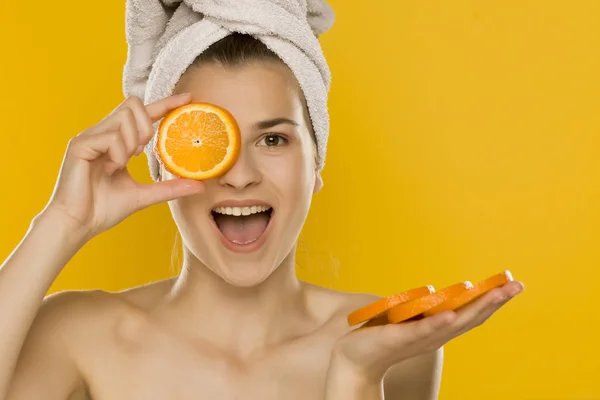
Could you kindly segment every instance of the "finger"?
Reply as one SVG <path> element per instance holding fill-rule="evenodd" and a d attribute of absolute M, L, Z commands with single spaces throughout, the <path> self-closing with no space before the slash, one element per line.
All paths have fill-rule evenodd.
<path fill-rule="evenodd" d="M 111 131 L 87 136 L 79 136 L 72 140 L 69 146 L 69 154 L 73 157 L 90 162 L 98 159 L 103 156 L 106 156 L 107 160 L 119 168 L 125 167 L 129 159 L 126 146 L 122 136 L 119 132 Z"/>
<path fill-rule="evenodd" d="M 134 154 L 138 155 L 139 148 L 143 146 L 149 142 L 154 132 L 152 122 L 144 104 L 139 98 L 134 96 L 128 99 L 127 107 L 132 110 L 136 124 L 138 136 L 137 138 L 139 147 L 136 148 Z"/>
<path fill-rule="evenodd" d="M 133 111 L 132 107 L 135 107 L 135 103 L 139 103 L 143 106 L 143 102 L 138 96 L 132 96 L 127 98 L 122 102 L 97 124 L 91 127 L 80 134 L 84 136 L 97 134 L 101 132 L 108 131 L 115 131 L 119 129 L 120 123 L 120 114 L 123 110 L 127 108 Z"/>
<path fill-rule="evenodd" d="M 122 103 L 102 121 L 100 123 L 84 132 L 83 135 L 90 135 L 97 134 L 104 131 L 116 131 L 120 130 L 124 132 L 128 150 L 130 155 L 136 154 L 140 145 L 144 145 L 148 141 L 152 134 L 152 124 L 141 99 L 135 96 L 128 98 Z"/>
<path fill-rule="evenodd" d="M 422 346 L 431 343 L 438 336 L 440 331 L 444 331 L 447 327 L 451 326 L 456 318 L 456 313 L 449 311 L 415 321 L 405 322 L 398 324 L 390 324 L 386 326 L 383 340 L 387 347 L 392 348 L 397 348 L 408 345 L 413 346 L 420 342 Z"/>
<path fill-rule="evenodd" d="M 411 323 L 414 324 L 411 334 L 408 338 L 412 342 L 428 340 L 435 336 L 453 323 L 456 318 L 456 313 L 452 312 L 443 312 L 429 318 L 425 318 Z"/>
<path fill-rule="evenodd" d="M 139 155 L 143 151 L 144 147 L 150 140 L 154 133 L 154 129 L 152 125 L 152 122 L 144 104 L 137 96 L 133 96 L 128 98 L 123 105 L 125 110 L 130 110 L 133 115 L 133 119 L 135 120 L 136 134 L 136 144 L 131 153 L 133 155 Z"/>
<path fill-rule="evenodd" d="M 177 199 L 183 197 L 200 193 L 204 191 L 205 185 L 203 182 L 199 181 L 184 179 L 171 179 L 173 180 L 162 181 L 149 184 L 139 184 L 139 189 L 140 193 L 138 205 L 138 211 L 152 205 Z"/>
<path fill-rule="evenodd" d="M 454 327 L 458 335 L 462 334 L 476 327 L 481 325 L 516 295 L 522 291 L 522 284 L 519 282 L 511 282 L 499 288 L 495 288 L 476 300 L 464 306 L 457 310 L 457 318 Z"/>
<path fill-rule="evenodd" d="M 137 124 L 134 114 L 133 110 L 130 108 L 124 108 L 119 111 L 117 120 L 118 122 L 117 130 L 121 132 L 126 148 L 128 156 L 131 157 L 135 152 L 138 148 L 139 136 Z"/>
<path fill-rule="evenodd" d="M 143 152 L 144 148 L 150 141 L 154 135 L 155 131 L 153 125 L 153 123 L 164 117 L 167 113 L 192 101 L 190 92 L 178 95 L 174 95 L 151 104 L 146 107 L 145 106 L 140 109 L 136 115 L 139 115 L 139 120 L 138 124 L 141 124 L 139 146 L 136 150 L 135 155 L 139 155 Z M 138 103 L 135 107 L 139 107 Z"/>
<path fill-rule="evenodd" d="M 184 105 L 188 104 L 191 100 L 191 93 L 184 93 L 177 95 L 173 95 L 157 101 L 146 106 L 147 111 L 152 123 L 156 122 L 162 118 L 168 113 L 173 110 Z"/>
<path fill-rule="evenodd" d="M 144 140 L 140 140 L 141 144 L 146 144 L 152 137 L 154 131 L 152 124 L 162 118 L 169 112 L 190 102 L 191 100 L 191 94 L 185 93 L 167 97 L 150 104 L 146 106 L 139 97 L 133 96 L 127 98 L 106 117 L 95 126 L 87 130 L 81 134 L 88 135 L 108 130 L 116 130 L 118 125 L 118 121 L 115 117 L 123 108 L 130 108 L 136 115 L 136 120 L 139 124 L 139 128 L 141 132 L 140 137 L 144 136 Z"/>
<path fill-rule="evenodd" d="M 144 145 L 139 145 L 137 149 L 134 154 L 136 156 L 138 156 L 144 151 L 145 147 Z"/>

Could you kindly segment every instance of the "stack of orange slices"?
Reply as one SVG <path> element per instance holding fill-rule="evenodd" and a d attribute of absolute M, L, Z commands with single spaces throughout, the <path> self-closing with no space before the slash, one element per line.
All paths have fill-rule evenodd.
<path fill-rule="evenodd" d="M 469 281 L 459 282 L 437 291 L 430 285 L 411 289 L 379 300 L 350 313 L 347 318 L 350 326 L 358 325 L 364 322 L 368 325 L 380 325 L 386 323 L 400 323 L 416 317 L 429 317 L 445 311 L 453 311 L 470 303 L 484 294 L 513 280 L 512 274 L 508 269 L 482 281 L 475 286 Z"/>

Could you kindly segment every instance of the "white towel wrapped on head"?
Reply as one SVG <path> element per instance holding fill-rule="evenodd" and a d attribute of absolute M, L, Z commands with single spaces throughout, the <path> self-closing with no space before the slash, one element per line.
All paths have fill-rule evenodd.
<path fill-rule="evenodd" d="M 128 43 L 128 55 L 124 70 L 123 87 L 126 96 L 137 96 L 149 103 L 171 95 L 180 77 L 199 55 L 211 45 L 234 32 L 249 34 L 262 42 L 282 59 L 294 74 L 304 94 L 317 143 L 317 163 L 319 169 L 323 169 L 329 131 L 329 117 L 327 102 L 331 76 L 317 36 L 332 27 L 334 16 L 333 9 L 323 0 L 126 0 L 126 35 Z M 146 147 L 152 179 L 157 179 L 159 165 L 153 154 L 154 138 Z"/>

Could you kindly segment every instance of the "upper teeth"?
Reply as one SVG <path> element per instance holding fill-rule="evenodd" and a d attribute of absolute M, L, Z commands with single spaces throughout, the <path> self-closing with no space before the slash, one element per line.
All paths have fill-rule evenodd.
<path fill-rule="evenodd" d="M 237 216 L 244 215 L 244 216 L 258 213 L 266 211 L 270 209 L 270 207 L 262 206 L 252 206 L 250 207 L 220 207 L 213 209 L 213 213 L 214 212 L 227 215 L 232 215 Z"/>

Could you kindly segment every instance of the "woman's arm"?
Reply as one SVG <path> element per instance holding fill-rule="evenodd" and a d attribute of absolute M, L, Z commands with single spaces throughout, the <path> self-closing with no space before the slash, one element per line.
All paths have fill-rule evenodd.
<path fill-rule="evenodd" d="M 376 372 L 369 376 L 355 369 L 341 354 L 334 350 L 332 354 L 326 380 L 325 396 L 325 400 L 384 400 L 383 381 L 383 373 L 381 376 Z"/>
<path fill-rule="evenodd" d="M 328 375 L 326 400 L 340 399 L 353 400 L 438 400 L 443 358 L 443 348 L 436 351 L 409 359 L 390 368 L 382 379 L 377 376 L 367 377 L 353 370 L 341 360 L 333 360 Z"/>
<path fill-rule="evenodd" d="M 26 393 L 25 386 L 42 388 L 44 392 L 35 398 L 54 399 L 66 399 L 77 383 L 77 371 L 62 350 L 63 343 L 56 339 L 60 334 L 60 327 L 53 312 L 53 300 L 48 300 L 40 310 L 42 302 L 52 283 L 69 260 L 79 249 L 83 242 L 83 238 L 66 219 L 50 214 L 41 214 L 32 223 L 24 238 L 0 268 L 0 340 L 0 400 L 33 398 L 20 396 L 16 393 Z M 18 365 L 19 375 L 16 385 L 9 391 L 21 353 L 22 360 Z M 46 385 L 39 385 L 39 379 L 50 381 L 49 377 L 53 379 Z M 27 347 L 21 351 L 27 339 Z"/>
<path fill-rule="evenodd" d="M 443 363 L 443 347 L 436 351 L 409 359 L 394 366 L 388 371 L 384 378 L 384 391 L 386 400 L 437 400 L 439 396 Z"/>
<path fill-rule="evenodd" d="M 40 306 L 52 283 L 70 259 L 88 240 L 116 225 L 133 213 L 155 204 L 198 193 L 204 189 L 204 183 L 183 179 L 176 179 L 148 184 L 140 184 L 134 181 L 125 167 L 132 156 L 140 153 L 154 135 L 152 124 L 165 116 L 170 111 L 191 101 L 191 96 L 187 94 L 168 97 L 146 106 L 140 99 L 133 97 L 127 99 L 101 122 L 79 134 L 69 142 L 55 189 L 47 206 L 33 221 L 24 238 L 0 268 L 0 400 L 29 399 L 62 400 L 67 398 L 77 385 L 78 373 L 70 359 L 66 347 L 69 341 L 64 335 L 68 330 L 68 322 L 81 317 L 70 315 L 70 307 L 61 307 L 62 297 L 53 297 Z"/>

